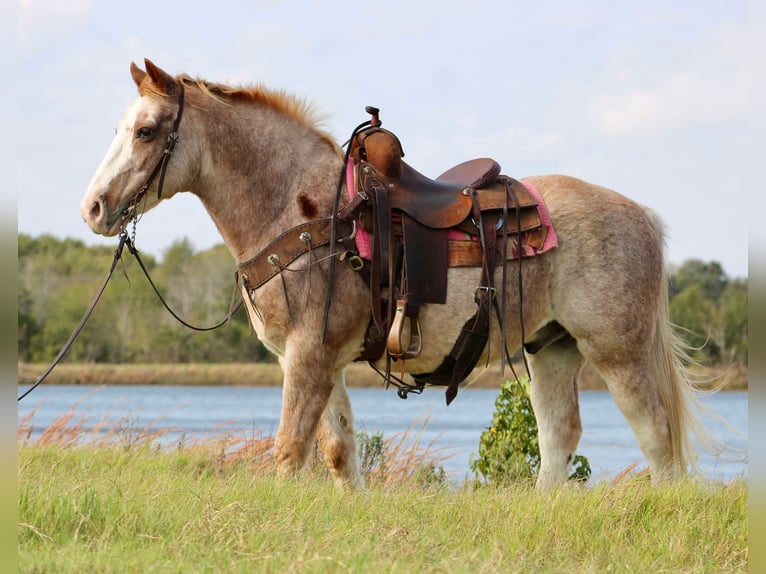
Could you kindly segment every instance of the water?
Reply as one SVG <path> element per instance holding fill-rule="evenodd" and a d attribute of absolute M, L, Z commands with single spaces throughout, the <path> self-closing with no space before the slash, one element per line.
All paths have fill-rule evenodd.
<path fill-rule="evenodd" d="M 139 386 L 124 385 L 105 387 L 61 385 L 42 385 L 19 404 L 19 420 L 33 412 L 33 438 L 70 408 L 86 419 L 86 429 L 101 423 L 128 422 L 131 428 L 151 430 L 174 429 L 161 439 L 167 443 L 177 442 L 181 437 L 195 438 L 214 435 L 226 430 L 261 433 L 266 436 L 273 436 L 278 428 L 281 404 L 281 388 L 263 387 Z M 464 389 L 449 407 L 445 407 L 443 391 L 431 388 L 421 395 L 412 395 L 406 400 L 399 399 L 393 390 L 351 388 L 349 392 L 358 429 L 368 433 L 383 432 L 385 438 L 410 430 L 410 437 L 420 436 L 420 446 L 428 446 L 448 456 L 441 464 L 449 474 L 459 480 L 474 477 L 468 465 L 471 454 L 477 453 L 480 435 L 491 422 L 497 390 Z M 594 481 L 612 478 L 633 463 L 644 469 L 646 462 L 627 423 L 606 391 L 583 391 L 580 395 L 580 406 L 584 432 L 577 453 L 587 457 L 592 468 Z M 747 450 L 748 402 L 746 393 L 719 393 L 706 400 L 706 404 L 726 420 L 733 429 L 719 423 L 713 418 L 703 418 L 703 422 L 713 435 L 730 447 L 729 451 L 717 457 L 700 454 L 700 464 L 706 476 L 724 481 L 747 476 Z M 20 394 L 29 387 L 23 385 L 18 387 Z"/>

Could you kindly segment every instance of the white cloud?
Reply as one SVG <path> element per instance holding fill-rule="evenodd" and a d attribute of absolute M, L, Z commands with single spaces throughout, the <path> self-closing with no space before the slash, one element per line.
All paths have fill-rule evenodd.
<path fill-rule="evenodd" d="M 612 62 L 612 69 L 605 80 L 606 92 L 594 102 L 593 111 L 595 122 L 605 134 L 613 136 L 636 135 L 657 136 L 674 129 L 700 125 L 707 126 L 746 117 L 750 104 L 748 86 L 751 73 L 745 34 L 741 27 L 731 24 L 717 31 L 706 48 L 690 53 L 682 49 L 674 51 L 667 46 L 658 45 L 652 50 L 668 50 L 665 54 L 646 54 L 646 50 L 640 50 L 642 57 L 627 57 L 619 62 Z M 655 68 L 650 74 L 640 60 L 650 62 Z"/>

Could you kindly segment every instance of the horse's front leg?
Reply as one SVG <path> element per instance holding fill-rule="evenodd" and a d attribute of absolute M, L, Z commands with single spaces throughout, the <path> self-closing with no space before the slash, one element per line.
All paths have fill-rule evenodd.
<path fill-rule="evenodd" d="M 285 473 L 294 473 L 303 468 L 318 439 L 326 463 L 337 482 L 352 485 L 361 484 L 351 408 L 345 385 L 343 369 L 359 352 L 368 320 L 368 305 L 369 292 L 364 284 L 351 269 L 341 266 L 337 278 L 338 284 L 345 288 L 338 292 L 329 319 L 324 344 L 320 332 L 324 302 L 324 289 L 309 289 L 310 297 L 295 329 L 284 329 L 289 333 L 281 348 L 280 361 L 284 374 L 283 400 L 280 424 L 275 442 L 275 456 L 278 467 Z M 303 289 L 296 287 L 295 291 L 300 293 Z M 273 323 L 279 325 L 279 317 Z"/>
<path fill-rule="evenodd" d="M 279 427 L 275 441 L 275 461 L 280 472 L 287 475 L 294 474 L 303 469 L 316 441 L 316 434 L 320 419 L 332 393 L 335 355 L 322 346 L 305 340 L 297 342 L 294 337 L 294 344 L 288 344 L 284 355 L 279 358 L 284 373 L 282 407 Z"/>

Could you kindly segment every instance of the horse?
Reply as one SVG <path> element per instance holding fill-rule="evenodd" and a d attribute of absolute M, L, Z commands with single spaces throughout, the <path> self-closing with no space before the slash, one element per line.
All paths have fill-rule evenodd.
<path fill-rule="evenodd" d="M 697 390 L 684 362 L 684 344 L 669 320 L 663 222 L 653 211 L 607 188 L 562 174 L 525 177 L 521 181 L 536 188 L 555 228 L 559 245 L 550 252 L 524 260 L 519 281 L 496 270 L 495 283 L 503 282 L 503 317 L 493 316 L 489 340 L 479 360 L 485 365 L 502 359 L 502 348 L 519 349 L 526 340 L 544 339 L 540 349 L 528 356 L 532 404 L 537 421 L 541 462 L 535 486 L 546 490 L 565 483 L 582 430 L 578 401 L 578 377 L 586 362 L 602 377 L 646 457 L 653 483 L 679 479 L 696 465 L 692 437 L 704 433 L 695 411 Z M 81 215 L 93 232 L 110 237 L 124 232 L 129 223 L 179 192 L 191 192 L 201 200 L 238 266 L 252 259 L 286 231 L 317 220 L 332 220 L 350 199 L 334 200 L 345 167 L 343 150 L 323 128 L 314 108 L 301 97 L 262 86 L 230 86 L 182 74 L 173 76 L 146 59 L 144 69 L 131 62 L 130 72 L 139 94 L 120 119 L 115 137 L 81 201 Z M 335 482 L 345 486 L 362 486 L 351 403 L 346 389 L 345 368 L 360 356 L 370 319 L 370 287 L 356 267 L 340 260 L 342 251 L 326 244 L 299 254 L 273 277 L 244 293 L 256 337 L 277 357 L 283 373 L 283 404 L 274 449 L 275 466 L 286 475 L 300 473 L 317 443 Z M 418 317 L 423 342 L 422 353 L 406 361 L 408 374 L 432 373 L 447 355 L 470 314 L 481 271 L 475 267 L 451 267 L 445 302 L 422 304 Z M 543 338 L 553 324 L 561 330 L 559 337 Z M 373 365 L 383 370 L 386 361 L 381 357 Z"/>

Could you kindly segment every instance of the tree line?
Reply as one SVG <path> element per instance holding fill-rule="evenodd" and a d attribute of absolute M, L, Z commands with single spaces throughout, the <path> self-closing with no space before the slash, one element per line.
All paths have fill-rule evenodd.
<path fill-rule="evenodd" d="M 165 311 L 133 258 L 124 256 L 93 315 L 64 359 L 71 362 L 135 363 L 234 362 L 273 361 L 273 357 L 251 332 L 244 310 L 235 314 L 230 324 L 211 332 L 194 332 L 181 325 Z M 20 361 L 46 363 L 54 358 L 92 300 L 114 256 L 114 247 L 87 246 L 80 240 L 18 234 L 18 356 Z M 748 351 L 747 278 L 728 278 L 719 263 L 689 260 L 672 270 L 670 288 L 672 320 L 682 329 L 696 360 L 708 365 L 727 364 L 746 364 Z M 184 319 L 196 325 L 206 326 L 214 324 L 228 313 L 234 287 L 234 261 L 223 244 L 197 253 L 188 238 L 173 243 L 160 260 L 142 253 L 142 259 L 169 305 Z"/>

